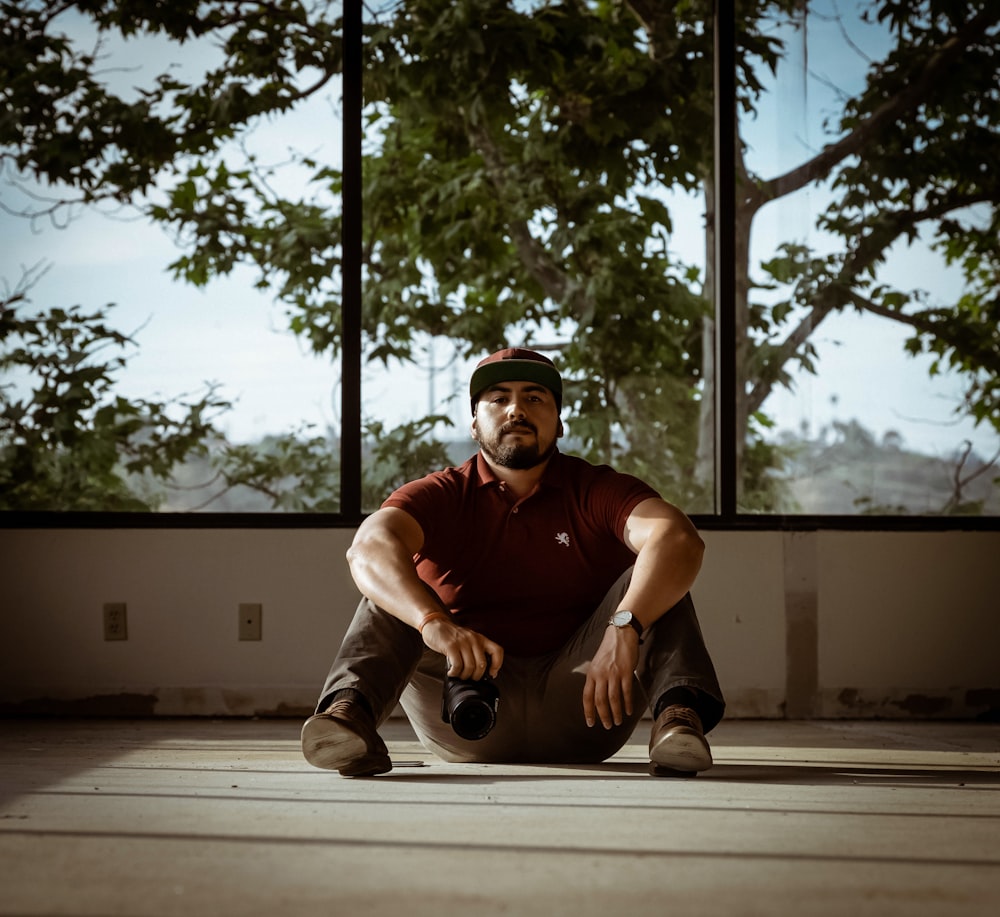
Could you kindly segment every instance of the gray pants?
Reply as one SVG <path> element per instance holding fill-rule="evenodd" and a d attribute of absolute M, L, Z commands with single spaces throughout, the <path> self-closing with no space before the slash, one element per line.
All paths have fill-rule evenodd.
<path fill-rule="evenodd" d="M 506 656 L 495 683 L 501 694 L 495 729 L 479 741 L 461 739 L 441 717 L 443 684 L 446 670 L 444 657 L 425 646 L 419 633 L 366 599 L 362 599 L 325 684 L 318 709 L 325 709 L 332 694 L 344 688 L 357 689 L 368 701 L 379 725 L 386 719 L 399 701 L 423 746 L 446 761 L 584 763 L 603 761 L 626 744 L 647 707 L 670 689 L 685 687 L 699 691 L 699 708 L 706 733 L 721 720 L 725 704 L 711 660 L 704 643 L 690 594 L 686 596 L 644 633 L 633 688 L 633 714 L 616 727 L 586 726 L 582 702 L 585 675 L 578 670 L 596 654 L 610 617 L 627 588 L 632 572 L 630 568 L 616 583 L 594 613 L 558 651 L 538 657 Z"/>

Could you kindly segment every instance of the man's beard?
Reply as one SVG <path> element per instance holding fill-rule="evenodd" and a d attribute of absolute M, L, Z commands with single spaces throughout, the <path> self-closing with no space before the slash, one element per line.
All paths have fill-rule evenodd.
<path fill-rule="evenodd" d="M 495 437 L 480 439 L 480 445 L 484 454 L 498 465 L 515 470 L 526 470 L 537 466 L 548 460 L 557 448 L 555 438 L 543 452 L 539 450 L 536 428 L 524 423 L 520 424 L 506 424 L 499 429 Z M 531 429 L 537 438 L 532 442 L 504 442 L 504 434 L 511 431 L 524 428 Z"/>

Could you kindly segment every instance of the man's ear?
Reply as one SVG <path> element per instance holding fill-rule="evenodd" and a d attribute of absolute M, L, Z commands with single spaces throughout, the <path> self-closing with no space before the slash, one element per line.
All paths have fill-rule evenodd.
<path fill-rule="evenodd" d="M 478 442 L 478 432 L 477 419 L 474 414 L 471 426 L 471 435 L 473 440 Z"/>
<path fill-rule="evenodd" d="M 557 438 L 562 438 L 564 435 L 564 429 L 562 421 L 561 422 L 561 418 L 558 423 L 557 430 Z"/>

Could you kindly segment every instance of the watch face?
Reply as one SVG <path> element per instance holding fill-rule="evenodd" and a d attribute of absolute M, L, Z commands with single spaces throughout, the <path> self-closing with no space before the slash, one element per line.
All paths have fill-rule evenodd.
<path fill-rule="evenodd" d="M 632 613 L 628 611 L 618 611 L 613 615 L 612 620 L 615 626 L 622 627 L 628 625 L 632 618 Z"/>

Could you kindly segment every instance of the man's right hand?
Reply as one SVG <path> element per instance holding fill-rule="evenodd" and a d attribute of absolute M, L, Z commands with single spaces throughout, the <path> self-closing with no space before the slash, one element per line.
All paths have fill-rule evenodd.
<path fill-rule="evenodd" d="M 442 654 L 449 661 L 448 676 L 479 680 L 488 672 L 492 678 L 500 671 L 504 653 L 502 647 L 478 633 L 454 623 L 450 614 L 431 598 L 427 586 L 418 578 L 413 559 L 423 545 L 423 532 L 416 520 L 401 508 L 385 507 L 368 516 L 360 525 L 347 555 L 352 575 L 359 590 L 379 607 L 403 621 L 420 629 L 425 645 Z"/>
<path fill-rule="evenodd" d="M 492 679 L 499 673 L 503 660 L 504 652 L 501 646 L 475 631 L 456 625 L 445 612 L 441 617 L 433 617 L 424 624 L 422 634 L 425 645 L 444 656 L 449 664 L 447 676 L 470 680 L 481 680 L 487 673 Z"/>

